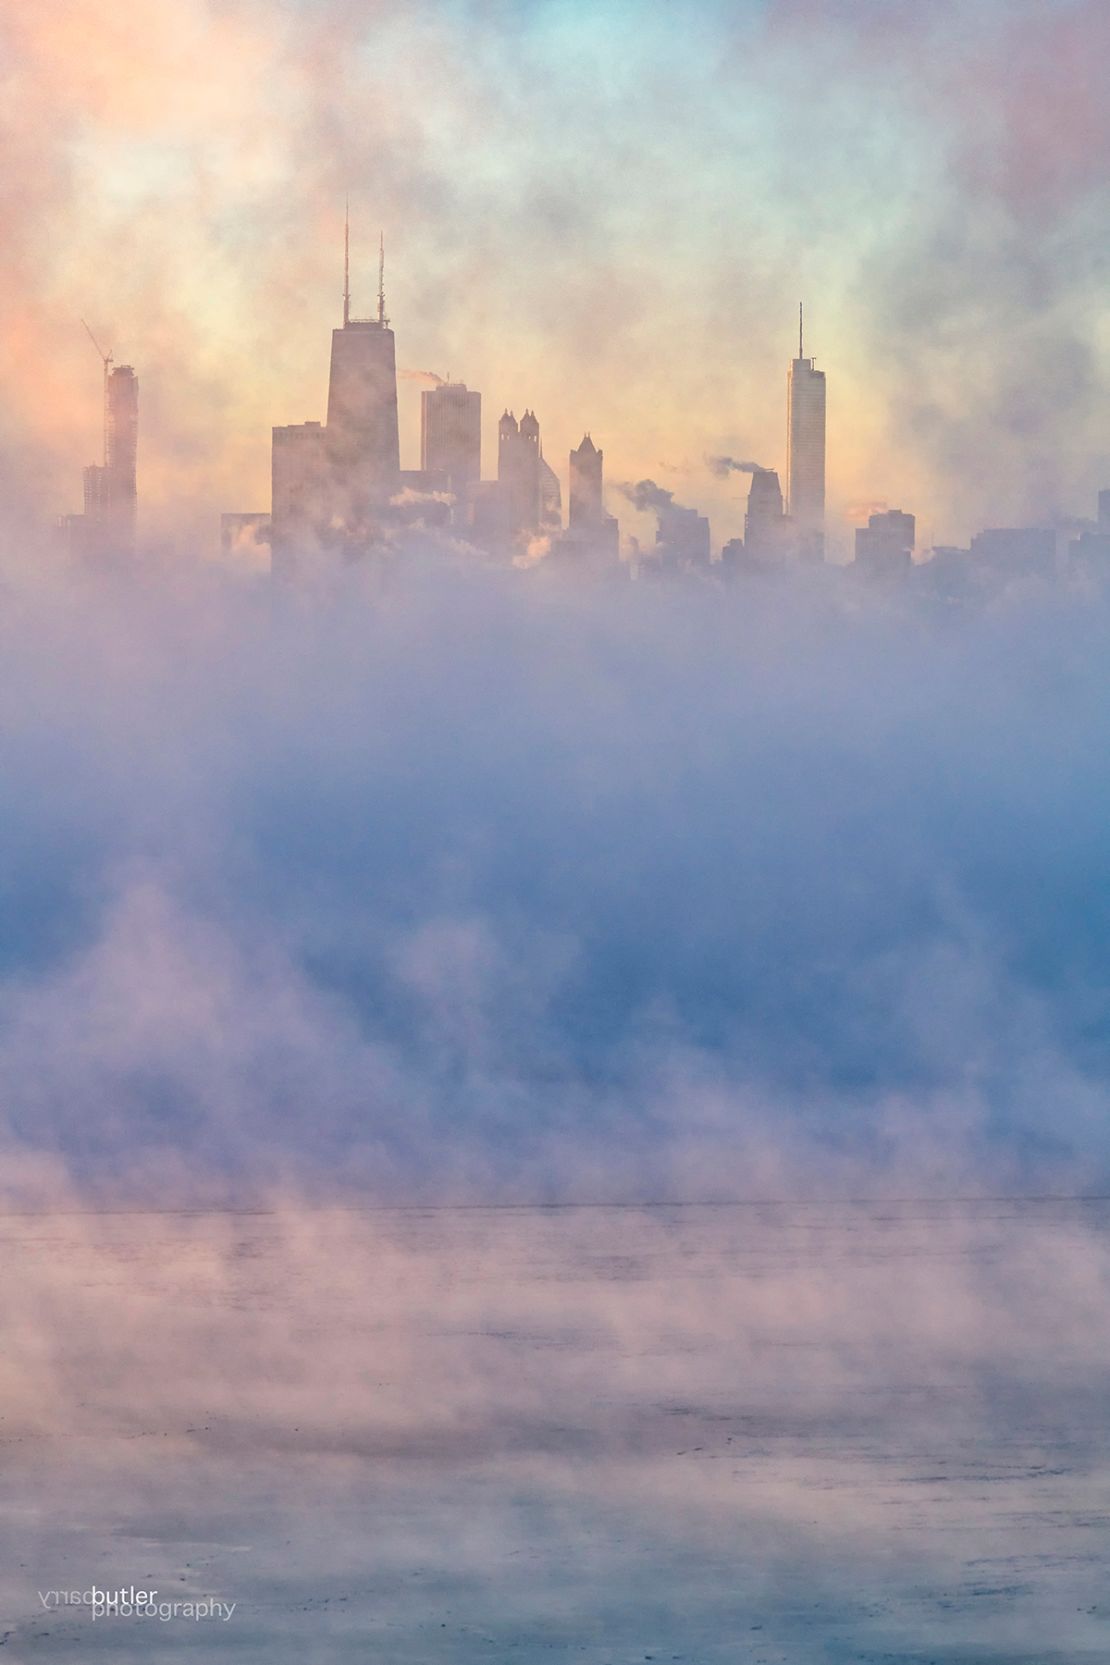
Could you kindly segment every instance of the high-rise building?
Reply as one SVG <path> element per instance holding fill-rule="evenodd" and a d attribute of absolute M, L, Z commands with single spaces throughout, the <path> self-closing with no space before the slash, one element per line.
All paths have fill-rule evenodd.
<path fill-rule="evenodd" d="M 333 330 L 326 420 L 327 434 L 326 445 L 333 483 L 335 513 L 344 523 L 358 527 L 398 490 L 400 469 L 395 339 L 384 311 L 384 242 L 380 245 L 377 318 L 357 319 L 350 317 L 349 278 L 345 275 L 343 325 Z"/>
<path fill-rule="evenodd" d="M 586 434 L 578 448 L 571 450 L 569 457 L 570 494 L 569 499 L 569 523 L 572 530 L 598 525 L 604 516 L 603 495 L 603 452 L 595 446 L 590 435 Z"/>
<path fill-rule="evenodd" d="M 578 448 L 570 451 L 569 458 L 569 478 L 570 484 L 568 546 L 615 558 L 619 558 L 619 529 L 616 519 L 604 511 L 603 452 L 595 446 L 590 435 L 586 434 Z"/>
<path fill-rule="evenodd" d="M 707 568 L 711 560 L 711 534 L 709 521 L 694 508 L 685 506 L 672 501 L 657 507 L 657 525 L 654 555 L 662 572 L 669 573 Z"/>
<path fill-rule="evenodd" d="M 421 393 L 421 470 L 442 473 L 459 506 L 464 506 L 470 493 L 480 479 L 481 449 L 481 394 L 460 383 L 444 382 Z"/>
<path fill-rule="evenodd" d="M 803 312 L 799 306 L 799 352 L 788 371 L 787 508 L 792 521 L 799 554 L 822 559 L 824 548 L 826 421 L 826 380 L 824 372 L 816 369 L 814 359 L 804 357 Z"/>
<path fill-rule="evenodd" d="M 527 409 L 518 423 L 513 413 L 506 410 L 499 422 L 498 484 L 503 534 L 511 543 L 538 530 L 541 518 L 540 435 L 539 424 L 533 412 Z"/>
<path fill-rule="evenodd" d="M 898 510 L 871 514 L 867 527 L 857 529 L 855 536 L 855 561 L 862 567 L 875 572 L 890 571 L 911 566 L 916 537 L 916 523 L 914 515 Z"/>
<path fill-rule="evenodd" d="M 63 526 L 73 554 L 107 556 L 131 553 L 135 545 L 137 496 L 138 380 L 131 365 L 111 367 L 111 354 L 102 355 L 104 366 L 104 440 L 103 463 L 86 466 L 83 472 L 83 514 L 65 516 Z"/>
<path fill-rule="evenodd" d="M 325 430 L 319 421 L 274 427 L 272 431 L 272 476 L 271 543 L 273 571 L 281 577 L 294 570 L 297 555 L 314 554 L 327 547 L 337 529 L 333 524 L 333 497 Z"/>
<path fill-rule="evenodd" d="M 109 508 L 114 536 L 127 546 L 134 545 L 137 502 L 138 385 L 134 369 L 128 364 L 113 367 L 108 377 L 107 396 L 106 467 L 108 478 Z"/>
<path fill-rule="evenodd" d="M 397 515 L 393 505 L 401 488 L 395 343 L 384 308 L 384 242 L 380 244 L 377 317 L 372 319 L 352 318 L 350 309 L 349 228 L 345 226 L 343 324 L 333 330 L 326 420 L 273 428 L 271 544 L 275 571 L 290 571 L 298 555 L 328 549 L 348 557 L 363 553 L 380 539 L 384 523 Z"/>
<path fill-rule="evenodd" d="M 752 474 L 745 519 L 744 547 L 749 561 L 754 563 L 781 557 L 784 546 L 786 527 L 782 492 L 777 471 L 757 468 Z"/>

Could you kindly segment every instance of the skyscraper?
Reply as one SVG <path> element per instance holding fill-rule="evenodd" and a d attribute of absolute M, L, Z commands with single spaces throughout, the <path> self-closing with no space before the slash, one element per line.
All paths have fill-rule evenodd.
<path fill-rule="evenodd" d="M 794 525 L 799 552 L 819 559 L 823 557 L 824 541 L 826 429 L 826 380 L 824 372 L 815 369 L 815 360 L 804 357 L 803 312 L 799 306 L 799 352 L 788 372 L 787 505 Z"/>
<path fill-rule="evenodd" d="M 513 412 L 505 411 L 499 424 L 498 487 L 503 534 L 511 543 L 539 529 L 541 513 L 540 464 L 540 432 L 538 422 L 533 412 L 526 410 L 518 423 Z"/>
<path fill-rule="evenodd" d="M 271 550 L 273 571 L 280 576 L 287 576 L 294 570 L 297 554 L 318 553 L 332 537 L 332 493 L 324 427 L 317 421 L 293 425 L 275 426 L 272 431 L 272 469 Z"/>
<path fill-rule="evenodd" d="M 421 393 L 421 470 L 428 472 L 439 472 L 446 476 L 450 490 L 459 505 L 464 505 L 470 490 L 480 478 L 481 448 L 481 394 L 470 390 L 463 383 L 444 382 Z"/>
<path fill-rule="evenodd" d="M 855 531 L 855 562 L 862 568 L 875 573 L 909 568 L 912 564 L 912 557 L 916 536 L 916 520 L 914 515 L 898 510 L 889 510 L 871 514 L 867 526 Z"/>
<path fill-rule="evenodd" d="M 775 470 L 755 469 L 752 474 L 745 520 L 744 548 L 749 560 L 755 562 L 781 556 L 785 532 L 782 494 L 778 474 Z"/>
<path fill-rule="evenodd" d="M 578 448 L 571 450 L 569 457 L 570 496 L 569 501 L 569 541 L 572 546 L 587 547 L 595 553 L 617 558 L 619 554 L 619 528 L 615 518 L 605 513 L 603 481 L 603 452 L 595 446 L 590 435 L 586 434 Z"/>
<path fill-rule="evenodd" d="M 128 364 L 111 368 L 111 354 L 101 354 L 104 366 L 104 436 L 103 462 L 83 469 L 83 515 L 68 515 L 63 523 L 74 554 L 115 555 L 134 551 L 136 529 L 137 489 L 138 385 L 134 369 Z"/>
<path fill-rule="evenodd" d="M 326 423 L 328 456 L 335 496 L 334 513 L 352 529 L 364 523 L 374 508 L 388 502 L 398 489 L 400 471 L 395 341 L 385 313 L 384 282 L 384 241 L 380 244 L 377 318 L 353 319 L 350 315 L 348 237 L 345 231 L 345 271 L 343 325 L 333 331 Z"/>
<path fill-rule="evenodd" d="M 569 503 L 569 525 L 573 529 L 596 526 L 603 517 L 603 452 L 595 446 L 590 435 L 586 433 L 578 449 L 570 451 L 569 464 L 570 494 Z"/>
<path fill-rule="evenodd" d="M 384 312 L 384 241 L 380 244 L 377 318 L 353 319 L 350 312 L 349 226 L 345 224 L 343 323 L 333 330 L 326 423 L 310 422 L 273 428 L 271 544 L 275 571 L 291 572 L 298 555 L 319 553 L 325 549 L 350 557 L 361 554 L 380 540 L 383 523 L 397 513 L 392 504 L 401 487 L 394 336 Z"/>
<path fill-rule="evenodd" d="M 672 501 L 657 507 L 657 527 L 654 553 L 662 571 L 672 573 L 709 567 L 711 557 L 711 535 L 709 521 L 694 508 L 685 506 Z"/>
<path fill-rule="evenodd" d="M 106 467 L 113 534 L 123 545 L 134 546 L 137 496 L 138 383 L 134 369 L 129 364 L 114 367 L 108 377 L 107 398 Z"/>

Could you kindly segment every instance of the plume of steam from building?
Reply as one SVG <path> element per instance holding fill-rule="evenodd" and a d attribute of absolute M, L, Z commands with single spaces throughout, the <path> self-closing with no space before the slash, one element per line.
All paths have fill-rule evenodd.
<path fill-rule="evenodd" d="M 636 509 L 642 512 L 655 512 L 657 519 L 656 550 L 664 560 L 683 565 L 709 561 L 709 524 L 696 510 L 676 502 L 672 492 L 657 485 L 653 480 L 646 479 L 635 483 L 622 483 L 620 489 Z"/>
<path fill-rule="evenodd" d="M 720 455 L 706 457 L 706 463 L 711 472 L 719 478 L 726 478 L 733 472 L 755 475 L 771 472 L 768 468 L 754 461 L 736 459 L 729 456 Z"/>
<path fill-rule="evenodd" d="M 672 492 L 657 485 L 653 480 L 645 479 L 635 483 L 625 482 L 620 484 L 619 488 L 636 510 L 643 512 L 663 513 L 674 504 L 674 497 Z"/>

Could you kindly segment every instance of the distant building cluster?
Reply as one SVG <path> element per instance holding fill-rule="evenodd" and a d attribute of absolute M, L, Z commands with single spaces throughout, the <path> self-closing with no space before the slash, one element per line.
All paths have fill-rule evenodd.
<path fill-rule="evenodd" d="M 351 317 L 346 237 L 343 323 L 333 330 L 326 420 L 273 428 L 271 510 L 224 515 L 222 529 L 224 547 L 234 547 L 245 534 L 269 542 L 274 573 L 288 577 L 323 560 L 353 561 L 389 544 L 400 528 L 417 524 L 446 528 L 493 553 L 528 560 L 575 554 L 619 561 L 619 526 L 604 510 L 603 455 L 587 435 L 570 457 L 570 517 L 564 527 L 561 482 L 543 452 L 539 422 L 533 410 L 505 411 L 499 422 L 496 479 L 481 478 L 482 423 L 481 394 L 460 382 L 442 381 L 421 393 L 420 469 L 407 471 L 400 466 L 395 336 L 385 312 L 384 249 L 380 249 L 378 305 L 373 319 Z"/>
<path fill-rule="evenodd" d="M 433 527 L 518 566 L 552 563 L 645 579 L 700 573 L 727 580 L 825 561 L 826 376 L 805 353 L 803 314 L 799 307 L 798 352 L 787 373 L 786 495 L 776 470 L 726 457 L 707 459 L 716 473 L 750 475 L 743 537 L 730 540 L 713 556 L 709 520 L 650 479 L 618 488 L 635 510 L 655 515 L 655 541 L 645 546 L 630 536 L 622 553 L 618 521 L 606 508 L 603 453 L 588 432 L 569 456 L 569 503 L 565 520 L 559 478 L 544 454 L 539 420 L 533 410 L 505 411 L 499 421 L 495 479 L 482 479 L 482 395 L 463 383 L 438 379 L 421 393 L 419 469 L 401 469 L 395 336 L 385 310 L 384 245 L 380 245 L 376 315 L 367 319 L 351 316 L 348 234 L 345 229 L 343 322 L 332 331 L 326 418 L 273 427 L 270 508 L 222 515 L 223 548 L 267 549 L 274 575 L 289 578 L 325 565 L 358 561 L 390 547 L 404 528 Z M 909 575 L 955 600 L 1019 577 L 1050 576 L 1062 570 L 1110 573 L 1110 490 L 1100 493 L 1098 522 L 981 531 L 966 548 L 938 547 L 919 558 L 915 515 L 896 509 L 876 510 L 856 533 L 852 571 L 869 580 L 886 582 Z M 84 469 L 84 513 L 64 516 L 60 527 L 73 555 L 96 560 L 130 554 L 135 546 L 138 381 L 131 365 L 117 365 L 97 347 L 104 367 L 103 460 Z"/>

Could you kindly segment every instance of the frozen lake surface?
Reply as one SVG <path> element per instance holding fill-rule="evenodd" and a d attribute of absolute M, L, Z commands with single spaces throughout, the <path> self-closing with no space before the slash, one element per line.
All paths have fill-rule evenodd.
<path fill-rule="evenodd" d="M 877 1665 L 1076 1665 L 1110 1658 L 1110 1203 L 969 1203 L 9 1216 L 0 1220 L 3 1301 L 0 1643 L 8 1660 L 154 1664 L 204 1656 L 251 1665 L 356 1660 L 412 1665 L 540 1661 Z M 235 1601 L 231 1620 L 104 1618 L 44 1609 L 37 1592 L 86 1587 L 155 1586 L 161 1599 Z"/>

